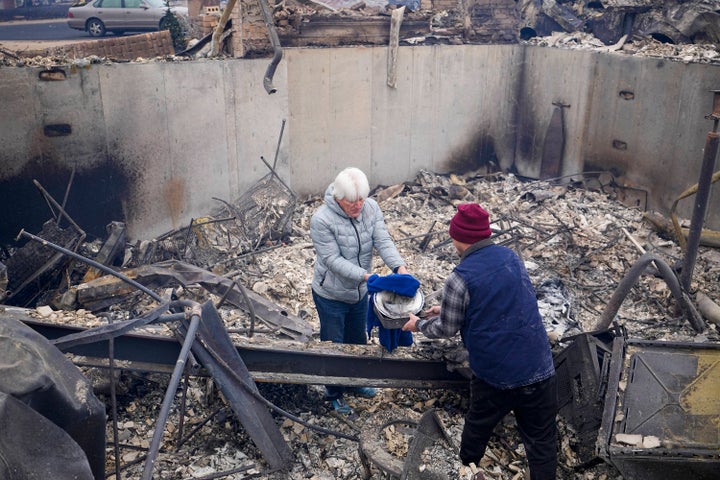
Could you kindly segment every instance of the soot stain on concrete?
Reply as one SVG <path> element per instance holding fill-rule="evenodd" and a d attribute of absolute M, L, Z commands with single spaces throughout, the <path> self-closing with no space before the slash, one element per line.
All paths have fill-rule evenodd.
<path fill-rule="evenodd" d="M 465 145 L 458 148 L 449 155 L 448 160 L 448 167 L 450 171 L 464 173 L 480 168 L 484 166 L 489 170 L 496 170 L 499 162 L 496 153 L 495 144 L 495 140 L 492 136 L 485 134 L 478 134 Z"/>
<path fill-rule="evenodd" d="M 18 234 L 23 229 L 31 233 L 39 232 L 44 222 L 59 214 L 58 210 L 45 200 L 41 192 L 32 181 L 38 182 L 58 204 L 62 205 L 70 184 L 69 192 L 65 204 L 65 211 L 86 233 L 89 240 L 106 237 L 105 226 L 112 221 L 124 221 L 122 202 L 128 191 L 130 177 L 111 159 L 107 159 L 87 168 L 77 168 L 73 177 L 72 167 L 46 158 L 38 158 L 31 161 L 15 176 L 0 180 L 0 190 L 3 194 L 4 210 L 4 219 L 0 226 L 0 245 L 13 245 Z M 70 224 L 65 220 L 61 220 L 60 226 L 66 227 Z"/>

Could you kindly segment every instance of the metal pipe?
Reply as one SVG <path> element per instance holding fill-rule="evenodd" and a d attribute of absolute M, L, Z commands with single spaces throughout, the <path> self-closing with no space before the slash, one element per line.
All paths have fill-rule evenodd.
<path fill-rule="evenodd" d="M 681 283 L 685 291 L 689 291 L 704 221 L 709 200 L 713 174 L 720 141 L 720 135 L 717 131 L 720 114 L 720 91 L 714 91 L 713 113 L 708 116 L 714 120 L 713 129 L 707 136 L 694 207 L 687 242 L 687 246 L 681 274 Z"/>
<path fill-rule="evenodd" d="M 64 209 L 44 188 L 37 180 L 33 180 L 34 185 L 40 190 L 45 199 L 54 205 L 59 211 L 61 215 L 65 217 L 68 221 L 76 230 L 81 236 L 81 238 L 78 244 L 82 242 L 86 236 L 85 232 L 67 213 Z"/>
<path fill-rule="evenodd" d="M 62 205 L 62 209 L 64 210 L 66 206 L 69 195 L 74 178 L 76 170 L 76 165 L 73 165 L 73 167 L 68 184 L 66 188 L 65 194 Z M 56 224 L 59 228 L 61 219 L 59 216 L 56 223 Z"/>
<path fill-rule="evenodd" d="M 166 392 L 150 446 L 150 448 L 143 471 L 142 480 L 150 480 L 152 477 L 152 472 L 159 449 L 168 415 L 177 390 L 178 385 L 182 377 L 184 371 L 187 358 L 193 345 L 200 322 L 201 309 L 199 304 L 192 307 L 191 316 L 191 320 L 180 354 L 178 358 Z"/>
<path fill-rule="evenodd" d="M 654 263 L 656 267 L 680 306 L 684 316 L 694 329 L 699 332 L 703 331 L 705 327 L 704 322 L 695 309 L 689 299 L 684 293 L 677 277 L 674 272 L 663 260 L 651 253 L 645 253 L 637 261 L 628 271 L 615 290 L 594 330 L 598 331 L 608 329 L 626 296 L 650 263 Z"/>
<path fill-rule="evenodd" d="M 282 139 L 285 125 L 286 121 L 284 118 L 282 121 L 281 128 L 279 136 L 274 159 L 273 164 L 273 169 L 276 168 L 277 161 L 281 144 Z"/>
<path fill-rule="evenodd" d="M 265 160 L 263 156 L 260 157 L 262 161 L 268 168 L 271 172 L 272 174 L 286 189 L 294 199 L 296 197 L 293 191 L 280 177 L 272 166 Z"/>
<path fill-rule="evenodd" d="M 176 447 L 176 451 L 179 451 L 183 444 L 185 443 L 196 433 L 204 426 L 215 417 L 223 410 L 231 410 L 223 405 L 224 406 L 219 407 L 213 412 L 200 422 L 194 425 L 189 434 L 178 441 L 178 443 Z"/>
<path fill-rule="evenodd" d="M 186 368 L 184 372 L 184 379 L 182 393 L 181 398 L 180 413 L 178 422 L 177 435 L 177 439 L 175 453 L 179 452 L 180 448 L 180 442 L 183 436 L 184 424 L 184 419 L 187 406 L 187 394 L 189 386 L 189 369 Z M 120 478 L 118 475 L 116 478 Z"/>
<path fill-rule="evenodd" d="M 221 307 L 225 302 L 229 293 L 232 291 L 235 286 L 237 282 L 234 279 L 231 284 L 220 299 L 215 306 L 216 309 L 220 309 Z"/>
<path fill-rule="evenodd" d="M 234 280 L 240 291 L 246 306 L 248 309 L 250 317 L 250 327 L 248 333 L 248 337 L 252 337 L 254 333 L 256 322 L 256 315 L 255 310 L 253 304 L 248 296 L 246 291 L 244 287 L 241 283 Z"/>
<path fill-rule="evenodd" d="M 260 5 L 269 34 L 274 53 L 271 62 L 267 68 L 263 81 L 264 88 L 268 94 L 273 94 L 278 90 L 272 85 L 272 80 L 277 66 L 282 58 L 283 54 L 276 28 L 272 16 L 269 11 L 266 0 L 258 0 Z"/>
<path fill-rule="evenodd" d="M 48 246 L 64 254 L 88 264 L 104 272 L 117 277 L 147 294 L 160 303 L 163 303 L 163 299 L 156 293 L 139 283 L 127 277 L 100 263 L 85 257 L 25 231 L 23 228 L 19 233 L 16 239 L 17 240 L 22 236 L 37 241 L 46 246 Z"/>
<path fill-rule="evenodd" d="M 108 371 L 110 386 L 112 424 L 114 448 L 115 474 L 115 478 L 121 478 L 120 475 L 121 471 L 120 466 L 119 439 L 117 407 L 117 399 L 114 357 L 114 339 L 110 338 L 108 342 L 108 363 L 109 369 Z M 113 323 L 112 315 L 107 315 L 106 318 L 109 326 Z"/>

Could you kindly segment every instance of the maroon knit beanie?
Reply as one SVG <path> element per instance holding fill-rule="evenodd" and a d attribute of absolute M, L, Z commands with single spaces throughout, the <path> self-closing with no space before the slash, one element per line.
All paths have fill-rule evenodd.
<path fill-rule="evenodd" d="M 457 206 L 457 212 L 451 220 L 449 230 L 449 235 L 454 239 L 463 243 L 471 244 L 487 238 L 491 236 L 492 232 L 490 228 L 489 215 L 479 204 L 461 204 Z"/>

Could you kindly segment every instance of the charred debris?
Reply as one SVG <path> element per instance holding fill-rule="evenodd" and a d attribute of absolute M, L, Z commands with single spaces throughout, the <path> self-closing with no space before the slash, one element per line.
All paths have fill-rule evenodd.
<path fill-rule="evenodd" d="M 430 340 L 416 334 L 413 346 L 387 351 L 374 332 L 367 347 L 330 345 L 317 341 L 318 324 L 309 287 L 314 256 L 308 233 L 309 219 L 322 197 L 298 198 L 273 171 L 238 199 L 217 199 L 218 209 L 158 237 L 129 242 L 122 219 L 108 223 L 105 238 L 89 238 L 68 212 L 77 210 L 37 184 L 38 200 L 48 205 L 50 215 L 40 231 L 20 231 L 15 245 L 4 245 L 0 257 L 0 352 L 0 421 L 0 442 L 8 478 L 59 475 L 69 478 L 270 479 L 470 478 L 475 470 L 460 466 L 456 456 L 467 398 L 465 352 L 457 340 Z M 645 210 L 642 191 L 627 192 L 608 172 L 584 173 L 540 181 L 489 170 L 447 175 L 421 171 L 411 182 L 380 186 L 372 193 L 382 206 L 393 237 L 432 305 L 456 259 L 445 230 L 457 202 L 479 201 L 493 214 L 495 238 L 523 256 L 534 283 L 554 353 L 560 387 L 560 476 L 564 479 L 634 479 L 716 478 L 720 463 L 718 436 L 720 380 L 720 240 L 717 232 L 702 229 L 702 211 L 687 219 Z M 274 27 L 282 46 L 328 46 L 391 42 L 387 18 L 403 6 L 403 27 L 397 29 L 398 44 L 517 43 L 661 57 L 687 62 L 718 63 L 719 23 L 717 2 L 621 0 L 592 2 L 540 0 L 457 3 L 395 0 L 388 3 L 286 0 L 271 6 Z M 499 427 L 481 466 L 487 479 L 518 480 L 526 475 L 522 445 L 509 421 Z M 377 386 L 382 393 L 375 400 L 349 399 L 357 414 L 354 418 L 336 417 L 323 402 L 322 385 L 330 383 Z M 718 135 L 708 139 L 703 177 L 676 200 L 708 205 L 709 187 L 720 179 L 713 171 Z M 43 65 L 60 61 L 51 55 L 29 59 L 0 48 L 0 65 Z M 176 59 L 209 55 L 201 45 Z"/>
<path fill-rule="evenodd" d="M 500 44 L 517 43 L 569 49 L 579 49 L 630 55 L 660 57 L 690 63 L 720 63 L 720 9 L 715 1 L 707 0 L 682 1 L 620 0 L 581 1 L 577 0 L 478 0 L 467 2 L 443 0 L 260 0 L 259 4 L 234 0 L 226 3 L 226 9 L 243 10 L 242 14 L 225 15 L 216 2 L 200 1 L 202 12 L 185 26 L 186 49 L 154 60 L 173 61 L 230 55 L 248 57 L 273 56 L 273 70 L 282 57 L 282 47 L 324 47 L 362 45 Z M 74 59 L 61 48 L 17 52 L 6 49 L 0 43 L 0 65 L 16 66 L 33 65 L 50 65 L 66 62 L 150 61 L 145 59 L 103 57 L 95 55 L 88 59 Z M 233 35 L 239 30 L 232 22 L 248 22 L 240 55 L 230 46 Z M 211 32 L 207 32 L 207 25 L 213 25 Z"/>
<path fill-rule="evenodd" d="M 365 20 L 368 30 L 376 17 L 390 16 L 394 10 L 404 6 L 403 20 L 407 25 L 401 27 L 401 41 L 407 44 L 460 43 L 514 43 L 538 37 L 547 37 L 557 33 L 586 34 L 588 40 L 594 38 L 597 45 L 622 47 L 624 43 L 649 39 L 674 45 L 687 44 L 701 44 L 712 48 L 720 38 L 720 10 L 715 2 L 705 0 L 693 1 L 610 0 L 600 1 L 558 0 L 482 1 L 458 2 L 439 0 L 330 0 L 324 1 L 306 0 L 286 1 L 274 4 L 273 15 L 280 38 L 289 46 L 307 45 L 307 31 L 318 29 L 334 20 L 336 30 L 344 22 L 349 31 L 345 38 L 340 34 L 330 35 L 330 44 L 319 41 L 316 45 L 349 44 L 367 41 L 373 36 L 358 35 L 362 30 L 352 30 L 355 22 L 362 29 Z M 579 42 L 581 37 L 575 36 L 575 42 Z"/>
<path fill-rule="evenodd" d="M 122 221 L 109 223 L 106 237 L 90 239 L 56 199 L 36 182 L 51 217 L 39 232 L 19 232 L 17 245 L 2 249 L 2 339 L 16 346 L 5 354 L 15 359 L 20 344 L 32 343 L 37 354 L 26 361 L 24 380 L 3 385 L 0 417 L 26 422 L 4 429 L 0 437 L 25 431 L 28 443 L 47 442 L 47 418 L 57 431 L 45 459 L 74 458 L 65 465 L 79 478 L 469 478 L 473 471 L 455 460 L 466 396 L 465 352 L 457 340 L 428 340 L 416 334 L 413 345 L 388 352 L 373 334 L 367 347 L 330 345 L 317 341 L 318 324 L 309 288 L 314 256 L 308 233 L 309 219 L 322 197 L 299 198 L 272 172 L 234 202 L 217 198 L 218 209 L 154 239 L 128 242 Z M 413 181 L 375 188 L 372 194 L 382 205 L 390 231 L 426 294 L 426 304 L 433 303 L 455 261 L 445 227 L 458 202 L 479 201 L 492 213 L 495 238 L 520 253 L 533 279 L 555 357 L 560 384 L 561 478 L 625 478 L 629 479 L 713 478 L 719 467 L 717 394 L 720 389 L 720 256 L 716 232 L 706 231 L 699 237 L 689 287 L 682 284 L 690 227 L 688 221 L 620 203 L 622 189 L 607 172 L 539 181 L 489 171 L 444 175 L 421 171 Z M 519 479 L 526 472 L 519 440 L 507 424 L 499 430 L 481 467 L 488 478 Z M 358 415 L 349 419 L 335 416 L 323 402 L 322 384 L 334 383 L 381 386 L 380 399 L 350 399 Z M 39 474 L 52 467 L 27 457 L 30 450 L 12 449 L 10 458 Z M 37 372 L 53 387 L 36 389 Z M 86 395 L 68 394 L 84 382 Z M 6 358 L 0 363 L 5 371 L 16 364 Z M 28 413 L 28 405 L 45 405 Z M 52 405 L 67 405 L 60 414 Z"/>

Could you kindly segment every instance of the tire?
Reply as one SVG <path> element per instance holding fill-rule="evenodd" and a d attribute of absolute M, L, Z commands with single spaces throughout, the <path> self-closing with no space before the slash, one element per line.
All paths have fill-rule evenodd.
<path fill-rule="evenodd" d="M 100 20 L 96 18 L 92 18 L 87 21 L 86 26 L 86 30 L 91 37 L 103 37 L 106 33 L 106 29 L 104 23 Z"/>

